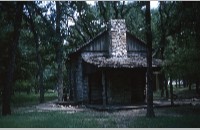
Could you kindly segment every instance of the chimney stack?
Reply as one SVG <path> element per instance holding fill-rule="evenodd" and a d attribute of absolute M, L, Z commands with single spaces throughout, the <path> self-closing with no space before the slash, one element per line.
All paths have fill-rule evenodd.
<path fill-rule="evenodd" d="M 118 58 L 123 57 L 127 57 L 126 40 L 126 30 L 125 19 L 111 19 L 109 23 L 110 25 L 110 40 L 109 51 L 109 55 L 112 57 L 116 57 Z"/>

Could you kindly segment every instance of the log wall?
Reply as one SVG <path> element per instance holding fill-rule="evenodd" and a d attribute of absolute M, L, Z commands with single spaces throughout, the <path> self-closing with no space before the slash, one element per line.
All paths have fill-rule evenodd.
<path fill-rule="evenodd" d="M 82 59 L 80 55 L 75 55 L 71 57 L 72 61 L 71 59 L 71 70 L 70 74 L 71 86 L 73 93 L 74 101 L 81 102 L 87 102 L 88 100 L 88 79 L 87 74 L 86 76 L 83 72 L 83 63 Z"/>

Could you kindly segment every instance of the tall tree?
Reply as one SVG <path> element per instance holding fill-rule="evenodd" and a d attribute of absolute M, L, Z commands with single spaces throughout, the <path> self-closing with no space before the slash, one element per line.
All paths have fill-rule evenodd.
<path fill-rule="evenodd" d="M 28 8 L 27 6 L 27 8 L 29 13 L 29 18 L 27 18 L 29 23 L 30 23 L 30 27 L 33 33 L 34 40 L 35 44 L 36 56 L 36 60 L 38 67 L 39 82 L 40 98 L 40 103 L 43 103 L 44 101 L 44 92 L 43 77 L 43 68 L 41 56 L 39 51 L 40 43 L 38 34 L 35 28 L 35 27 L 32 16 L 31 12 Z"/>
<path fill-rule="evenodd" d="M 151 24 L 151 20 L 150 5 L 150 1 L 146 2 L 145 3 L 146 8 L 145 13 L 146 29 L 146 33 L 147 49 L 147 112 L 146 116 L 149 117 L 155 117 L 155 116 L 153 108 L 153 96 L 152 79 L 153 75 L 152 74 L 152 39 Z"/>
<path fill-rule="evenodd" d="M 172 107 L 174 104 L 174 97 L 173 90 L 172 77 L 170 75 L 170 84 L 169 82 L 170 86 L 170 93 L 171 105 Z"/>
<path fill-rule="evenodd" d="M 20 34 L 21 25 L 23 12 L 23 2 L 17 2 L 16 5 L 16 11 L 14 25 L 14 34 L 12 39 L 12 43 L 10 44 L 10 48 L 9 53 L 10 51 L 9 60 L 7 75 L 7 79 L 4 87 L 3 90 L 2 108 L 2 115 L 10 115 L 11 113 L 10 102 L 11 104 L 11 92 L 13 83 L 13 79 L 15 64 L 16 49 L 18 46 L 18 42 Z"/>
<path fill-rule="evenodd" d="M 62 25 L 60 24 L 61 18 L 61 6 L 59 1 L 56 1 L 56 39 L 57 39 L 55 44 L 56 56 L 56 60 L 58 68 L 57 69 L 57 80 L 58 96 L 58 101 L 62 101 L 63 93 L 63 45 L 61 39 L 60 26 Z"/>
<path fill-rule="evenodd" d="M 161 36 L 160 45 L 161 43 L 161 50 L 160 48 L 161 52 L 161 60 L 164 61 L 164 51 L 166 44 L 165 46 L 166 40 L 166 30 L 165 28 L 163 18 L 164 20 L 163 15 L 163 5 L 164 7 L 163 3 L 164 4 L 161 0 L 160 2 L 159 9 L 160 18 L 160 22 Z M 161 78 L 162 76 L 161 87 L 161 97 L 165 96 L 164 95 L 164 87 L 166 91 L 166 98 L 170 97 L 169 96 L 168 94 L 167 83 L 166 84 L 167 80 L 163 71 Z"/>

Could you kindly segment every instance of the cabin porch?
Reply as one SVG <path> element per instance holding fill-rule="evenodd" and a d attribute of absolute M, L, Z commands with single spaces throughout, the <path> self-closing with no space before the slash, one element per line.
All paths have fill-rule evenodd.
<path fill-rule="evenodd" d="M 145 99 L 145 97 L 146 75 L 145 77 L 146 72 L 145 68 L 117 68 L 99 68 L 94 72 L 87 75 L 88 77 L 88 103 L 91 104 L 115 105 L 135 105 L 139 103 L 144 103 Z"/>

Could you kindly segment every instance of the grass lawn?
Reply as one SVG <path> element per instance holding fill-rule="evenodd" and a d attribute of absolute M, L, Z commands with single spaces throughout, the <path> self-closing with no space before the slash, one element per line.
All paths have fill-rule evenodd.
<path fill-rule="evenodd" d="M 14 97 L 13 95 L 11 99 L 12 105 L 14 107 L 21 107 L 35 105 L 39 103 L 39 93 L 37 94 L 31 93 L 27 95 L 26 93 L 15 93 Z M 44 96 L 45 103 L 46 101 L 50 101 L 56 99 L 57 99 L 57 97 L 56 93 L 50 92 L 46 92 Z"/>
<path fill-rule="evenodd" d="M 23 93 L 14 93 L 16 94 L 12 95 L 11 100 L 11 106 L 14 107 L 22 107 L 35 105 L 39 103 L 39 92 L 38 94 L 32 93 L 29 94 L 25 93 L 21 92 Z M 50 101 L 56 99 L 57 99 L 57 97 L 56 93 L 50 92 L 46 92 L 44 96 L 45 103 L 46 101 Z M 2 100 L 0 95 L 0 105 L 1 107 Z"/>
<path fill-rule="evenodd" d="M 11 110 L 22 107 L 26 107 L 35 105 L 39 104 L 39 94 L 31 93 L 30 94 L 24 93 L 15 93 L 11 98 Z M 46 92 L 44 96 L 45 102 L 50 101 L 56 99 L 57 99 L 57 97 L 56 93 L 50 92 Z M 2 100 L 0 95 L 0 114 L 2 111 Z"/>
<path fill-rule="evenodd" d="M 99 112 L 87 109 L 86 111 L 71 113 L 67 113 L 67 111 L 60 111 L 32 112 L 27 113 L 22 111 L 23 112 L 14 113 L 13 115 L 4 117 L 0 116 L 0 127 L 3 128 L 56 128 L 96 128 L 114 128 L 118 127 L 122 128 L 126 127 L 133 128 L 187 128 L 200 128 L 200 106 L 181 106 L 183 107 L 160 108 L 155 109 L 156 117 L 154 118 L 145 118 L 146 109 L 136 110 L 132 110 L 112 112 Z"/>
<path fill-rule="evenodd" d="M 67 112 L 69 111 L 44 111 L 38 110 L 31 106 L 39 103 L 39 95 L 31 94 L 28 95 L 23 93 L 19 94 L 16 93 L 12 98 L 12 109 L 17 111 L 12 111 L 12 115 L 4 117 L 0 115 L 0 128 L 200 128 L 200 105 L 192 106 L 185 106 L 162 108 L 156 108 L 154 109 L 156 116 L 155 118 L 145 118 L 146 109 L 141 109 L 121 111 L 111 112 L 100 112 L 88 109 L 86 109 L 83 111 L 79 111 L 72 113 Z M 56 93 L 45 93 L 45 101 L 56 99 Z M 189 91 L 185 89 L 180 91 L 181 94 L 186 93 L 184 92 Z M 153 95 L 158 97 L 160 95 Z M 31 109 L 31 111 L 28 110 Z"/>
<path fill-rule="evenodd" d="M 173 86 L 173 93 L 177 95 L 178 97 L 178 99 L 190 99 L 196 96 L 196 89 L 194 84 L 193 86 L 192 84 L 191 89 L 190 91 L 188 87 L 185 87 L 181 86 L 181 88 Z M 154 99 L 167 99 L 165 98 L 165 94 L 164 92 L 164 97 L 161 98 L 161 90 L 157 90 L 156 92 L 155 90 L 153 97 L 154 95 Z M 168 85 L 169 99 L 170 97 L 170 89 Z"/>

